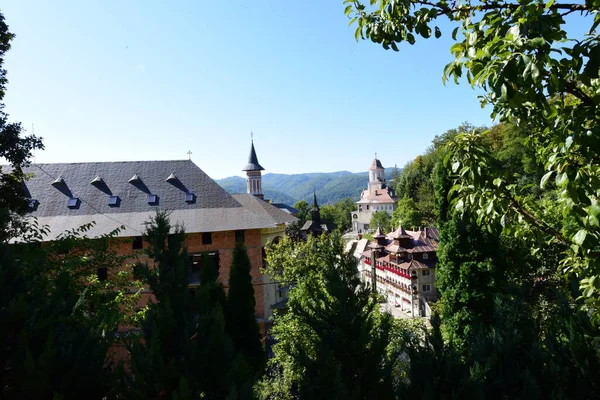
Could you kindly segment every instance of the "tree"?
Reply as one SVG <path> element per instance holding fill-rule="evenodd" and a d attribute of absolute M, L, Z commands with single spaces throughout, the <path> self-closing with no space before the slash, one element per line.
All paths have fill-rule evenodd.
<path fill-rule="evenodd" d="M 356 399 L 379 398 L 387 399 L 393 396 L 395 382 L 393 378 L 394 368 L 399 358 L 397 353 L 390 351 L 392 324 L 392 315 L 379 313 L 378 306 L 369 289 L 362 285 L 356 273 L 356 261 L 352 255 L 344 252 L 344 244 L 339 233 L 316 238 L 309 236 L 307 241 L 295 244 L 286 238 L 267 251 L 269 274 L 279 281 L 295 282 L 290 292 L 287 313 L 275 315 L 273 334 L 277 342 L 274 346 L 275 357 L 270 362 L 270 373 L 258 387 L 257 392 L 261 398 L 289 399 L 294 398 L 347 398 Z"/>
<path fill-rule="evenodd" d="M 0 397 L 8 399 L 37 398 L 54 398 L 75 399 L 80 398 L 103 399 L 110 393 L 114 382 L 111 370 L 106 368 L 112 364 L 109 348 L 118 343 L 117 328 L 122 324 L 132 324 L 133 310 L 139 299 L 139 293 L 129 291 L 140 286 L 131 281 L 130 268 L 123 268 L 125 258 L 117 255 L 110 244 L 118 234 L 118 230 L 101 238 L 89 239 L 84 237 L 91 224 L 60 235 L 56 240 L 42 244 L 47 229 L 25 224 L 23 242 L 16 244 L 0 244 L 0 361 Z M 100 280 L 97 276 L 99 268 L 106 270 L 106 280 Z"/>
<path fill-rule="evenodd" d="M 307 202 L 303 200 L 300 200 L 294 204 L 294 208 L 296 208 L 299 212 L 295 215 L 299 219 L 298 223 L 301 228 L 302 226 L 310 217 L 311 208 Z"/>
<path fill-rule="evenodd" d="M 210 262 L 210 257 L 202 256 L 201 285 L 193 291 L 188 286 L 190 263 L 184 244 L 185 233 L 182 227 L 175 225 L 173 234 L 167 212 L 158 212 L 147 224 L 144 239 L 151 245 L 147 251 L 153 265 L 141 265 L 138 272 L 145 276 L 156 301 L 149 303 L 142 326 L 143 340 L 133 337 L 129 346 L 131 354 L 131 373 L 126 379 L 124 390 L 128 398 L 157 398 L 190 399 L 202 396 L 219 399 L 236 397 L 236 389 L 232 379 L 234 351 L 231 340 L 225 329 L 225 296 L 222 286 L 217 283 L 218 267 Z"/>
<path fill-rule="evenodd" d="M 371 218 L 370 225 L 371 229 L 377 229 L 378 226 L 384 232 L 391 232 L 392 228 L 391 223 L 392 219 L 389 213 L 385 211 L 376 211 Z"/>
<path fill-rule="evenodd" d="M 351 212 L 356 210 L 356 203 L 350 198 L 346 198 L 334 204 L 328 204 L 321 207 L 320 211 L 322 220 L 333 222 L 334 226 L 343 233 L 351 229 L 352 225 Z"/>
<path fill-rule="evenodd" d="M 19 236 L 24 228 L 15 216 L 25 214 L 30 210 L 28 201 L 23 190 L 23 183 L 26 179 L 23 169 L 28 163 L 34 150 L 43 148 L 42 139 L 32 135 L 21 137 L 22 127 L 20 123 L 11 123 L 8 119 L 8 115 L 4 110 L 3 100 L 8 80 L 6 76 L 7 72 L 2 66 L 6 52 L 10 50 L 10 43 L 16 36 L 10 32 L 2 13 L 0 13 L 0 158 L 5 160 L 10 164 L 9 168 L 4 170 L 0 167 L 0 242 L 6 242 L 11 238 Z"/>
<path fill-rule="evenodd" d="M 401 224 L 410 229 L 422 226 L 422 220 L 416 206 L 415 202 L 411 198 L 407 197 L 403 197 L 398 201 L 397 206 L 392 215 L 391 223 L 393 228 L 397 227 Z"/>
<path fill-rule="evenodd" d="M 436 24 L 437 18 L 448 18 L 455 26 L 451 38 L 456 42 L 450 49 L 455 59 L 444 68 L 443 79 L 458 82 L 464 74 L 470 85 L 483 89 L 482 105 L 491 104 L 491 116 L 524 129 L 539 161 L 546 171 L 539 183 L 543 191 L 553 177 L 560 194 L 557 200 L 563 214 L 572 216 L 572 223 L 558 228 L 550 223 L 552 217 L 539 207 L 538 198 L 524 195 L 528 188 L 515 182 L 515 177 L 501 176 L 492 166 L 493 155 L 482 146 L 482 134 L 468 131 L 460 134 L 449 144 L 450 152 L 445 165 L 454 172 L 454 204 L 461 209 L 471 209 L 477 217 L 477 223 L 489 229 L 520 237 L 534 234 L 540 238 L 536 248 L 542 249 L 547 242 L 562 244 L 568 248 L 558 267 L 579 279 L 584 309 L 589 310 L 596 324 L 600 324 L 600 285 L 596 285 L 600 263 L 597 250 L 600 246 L 600 208 L 598 204 L 600 181 L 600 157 L 597 151 L 600 146 L 600 108 L 595 96 L 599 86 L 600 38 L 596 33 L 599 17 L 600 2 L 589 1 L 581 4 L 570 3 L 528 1 L 522 2 L 457 2 L 413 0 L 404 3 L 382 0 L 373 1 L 370 9 L 359 1 L 347 0 L 346 11 L 357 25 L 356 38 L 367 38 L 397 52 L 400 42 L 416 43 L 416 34 L 424 38 L 442 36 L 442 29 Z M 578 24 L 590 26 L 585 37 L 569 37 L 565 16 L 579 12 Z"/>
<path fill-rule="evenodd" d="M 243 242 L 238 241 L 234 249 L 232 263 L 230 271 L 227 307 L 227 329 L 232 339 L 237 354 L 236 365 L 236 379 L 240 388 L 240 394 L 243 394 L 243 398 L 249 398 L 252 392 L 252 387 L 255 381 L 263 372 L 266 361 L 266 356 L 261 344 L 259 328 L 256 322 L 254 288 L 252 282 L 250 260 Z"/>

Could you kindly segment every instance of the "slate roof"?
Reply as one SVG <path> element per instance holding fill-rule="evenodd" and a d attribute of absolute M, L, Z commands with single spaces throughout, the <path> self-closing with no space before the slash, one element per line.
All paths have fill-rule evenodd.
<path fill-rule="evenodd" d="M 297 221 L 298 219 L 285 211 L 251 194 L 232 194 L 233 198 L 245 207 L 257 214 L 277 224 L 285 224 Z"/>
<path fill-rule="evenodd" d="M 272 205 L 291 215 L 295 215 L 299 213 L 299 210 L 295 209 L 295 208 L 290 206 L 283 203 L 272 203 Z"/>
<path fill-rule="evenodd" d="M 361 199 L 356 204 L 367 204 L 382 203 L 384 204 L 395 203 L 398 199 L 390 193 L 390 189 L 386 188 L 380 189 L 375 189 L 372 194 L 369 190 L 364 190 L 361 194 Z"/>
<path fill-rule="evenodd" d="M 247 165 L 244 167 L 242 171 L 261 171 L 265 169 L 259 164 L 255 150 L 252 140 L 250 153 Z"/>
<path fill-rule="evenodd" d="M 431 252 L 436 252 L 439 244 L 439 231 L 435 228 L 426 228 L 426 230 L 413 232 L 412 230 L 407 232 L 413 237 L 413 241 L 414 245 L 412 249 L 408 250 L 412 253 Z"/>
<path fill-rule="evenodd" d="M 88 232 L 90 238 L 107 233 L 121 225 L 127 227 L 119 236 L 138 236 L 144 229 L 143 223 L 158 210 L 171 210 L 171 222 L 183 223 L 188 233 L 267 228 L 276 227 L 275 223 L 251 211 L 238 202 L 190 160 L 171 161 L 147 161 L 45 164 L 33 164 L 24 170 L 32 176 L 24 185 L 31 198 L 39 201 L 38 208 L 29 215 L 37 218 L 40 224 L 49 225 L 51 232 L 46 240 L 52 240 L 63 231 L 75 228 L 92 221 L 97 225 Z M 71 209 L 66 205 L 71 196 L 80 199 L 77 207 Z M 119 206 L 108 206 L 109 196 L 119 196 Z M 158 202 L 153 205 L 148 203 L 148 194 L 158 195 Z M 194 193 L 193 201 L 186 202 L 187 193 Z M 52 184 L 60 175 L 65 183 Z M 140 179 L 129 182 L 135 174 Z"/>
<path fill-rule="evenodd" d="M 370 170 L 380 169 L 384 169 L 384 168 L 381 163 L 379 159 L 375 158 L 372 163 Z"/>

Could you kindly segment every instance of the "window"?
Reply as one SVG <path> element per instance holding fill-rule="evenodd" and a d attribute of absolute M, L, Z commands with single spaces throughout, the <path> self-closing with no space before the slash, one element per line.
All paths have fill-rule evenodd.
<path fill-rule="evenodd" d="M 190 264 L 189 280 L 188 281 L 189 285 L 200 285 L 200 273 L 202 265 L 202 254 L 194 254 L 189 256 Z"/>
<path fill-rule="evenodd" d="M 239 230 L 235 231 L 235 238 L 237 244 L 239 242 L 244 243 L 245 239 L 245 234 L 243 230 Z"/>
<path fill-rule="evenodd" d="M 157 205 L 158 203 L 158 196 L 155 194 L 150 194 L 147 196 L 147 200 L 148 204 L 153 205 Z"/>
<path fill-rule="evenodd" d="M 37 208 L 39 204 L 39 201 L 36 199 L 30 199 L 29 202 L 29 207 L 30 209 L 35 211 Z"/>
<path fill-rule="evenodd" d="M 134 250 L 144 249 L 143 248 L 143 241 L 141 236 L 135 236 L 137 237 L 133 237 L 132 248 Z"/>
<path fill-rule="evenodd" d="M 203 233 L 202 234 L 202 243 L 203 245 L 212 244 L 212 233 L 210 232 L 205 232 Z"/>
<path fill-rule="evenodd" d="M 366 210 L 369 210 L 369 205 L 366 205 Z"/>
<path fill-rule="evenodd" d="M 427 292 L 425 291 L 430 291 L 431 289 L 431 285 L 429 284 L 425 284 L 423 285 L 422 286 L 422 291 Z"/>
<path fill-rule="evenodd" d="M 69 198 L 68 203 L 68 207 L 71 208 L 77 208 L 79 205 L 79 199 L 77 198 Z"/>
<path fill-rule="evenodd" d="M 192 193 L 186 193 L 185 197 L 185 201 L 188 203 L 194 203 L 195 201 L 195 195 Z"/>
<path fill-rule="evenodd" d="M 431 271 L 427 269 L 426 269 L 422 271 L 422 276 L 429 276 L 431 273 Z"/>
<path fill-rule="evenodd" d="M 108 273 L 107 268 L 98 268 L 97 271 L 97 276 L 99 281 L 106 281 L 108 278 Z"/>
<path fill-rule="evenodd" d="M 108 201 L 108 205 L 114 207 L 118 207 L 120 204 L 120 198 L 117 196 L 110 196 Z"/>
<path fill-rule="evenodd" d="M 423 258 L 424 260 L 428 259 L 428 253 L 423 253 L 422 259 Z"/>

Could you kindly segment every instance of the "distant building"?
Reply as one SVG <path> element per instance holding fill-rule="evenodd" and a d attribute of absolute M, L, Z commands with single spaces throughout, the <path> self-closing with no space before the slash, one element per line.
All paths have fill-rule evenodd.
<path fill-rule="evenodd" d="M 301 229 L 301 232 L 305 237 L 309 235 L 319 236 L 324 233 L 330 233 L 332 229 L 330 223 L 321 219 L 320 213 L 320 209 L 317 202 L 316 191 L 313 194 L 313 206 L 311 210 L 311 220 L 307 220 Z"/>
<path fill-rule="evenodd" d="M 357 242 L 354 254 L 359 260 L 358 268 L 361 279 L 380 293 L 385 296 L 388 302 L 414 316 L 430 316 L 431 312 L 429 304 L 438 298 L 436 279 L 437 252 L 439 241 L 439 231 L 434 228 L 425 228 L 419 231 L 406 231 L 401 225 L 397 230 L 385 236 L 378 227 L 371 242 L 363 238 Z"/>
<path fill-rule="evenodd" d="M 375 228 L 370 226 L 371 219 L 374 213 L 380 211 L 386 212 L 391 215 L 396 207 L 397 200 L 392 189 L 386 186 L 385 174 L 385 170 L 380 161 L 375 157 L 369 170 L 369 177 L 368 188 L 362 192 L 360 200 L 356 203 L 358 206 L 357 210 L 351 213 L 352 225 L 352 229 L 354 233 L 364 233 Z"/>

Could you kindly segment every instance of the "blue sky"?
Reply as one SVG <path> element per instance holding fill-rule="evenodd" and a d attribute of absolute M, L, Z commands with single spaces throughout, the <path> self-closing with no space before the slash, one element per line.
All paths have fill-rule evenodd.
<path fill-rule="evenodd" d="M 267 173 L 292 173 L 367 170 L 375 152 L 386 167 L 401 166 L 423 152 L 435 136 L 467 120 L 477 125 L 489 124 L 489 110 L 481 110 L 476 92 L 467 85 L 441 84 L 442 67 L 451 60 L 449 30 L 442 39 L 417 42 L 416 46 L 403 45 L 397 54 L 370 42 L 355 42 L 353 28 L 349 28 L 342 1 L 154 1 L 44 1 L 4 0 L 0 7 L 12 32 L 17 35 L 5 60 L 9 81 L 5 102 L 12 121 L 21 121 L 25 128 L 44 138 L 46 150 L 36 153 L 36 162 L 63 162 L 183 159 L 192 151 L 192 160 L 214 179 L 241 174 L 247 159 L 252 130 L 258 156 Z"/>

